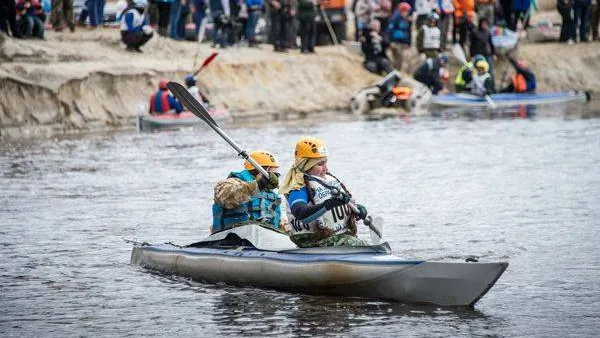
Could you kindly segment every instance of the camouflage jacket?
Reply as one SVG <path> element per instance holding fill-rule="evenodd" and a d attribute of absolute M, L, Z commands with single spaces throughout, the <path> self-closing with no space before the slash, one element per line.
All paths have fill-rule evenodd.
<path fill-rule="evenodd" d="M 259 192 L 257 183 L 255 180 L 250 182 L 245 182 L 237 178 L 228 178 L 218 182 L 214 188 L 214 202 L 227 209 L 232 209 L 237 207 L 244 203 L 250 201 L 251 197 Z"/>

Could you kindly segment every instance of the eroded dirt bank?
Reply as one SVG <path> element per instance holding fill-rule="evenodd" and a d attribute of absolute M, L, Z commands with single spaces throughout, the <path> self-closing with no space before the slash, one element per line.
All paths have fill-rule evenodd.
<path fill-rule="evenodd" d="M 158 79 L 163 77 L 182 82 L 185 75 L 213 51 L 208 44 L 198 45 L 192 42 L 177 42 L 160 37 L 153 38 L 144 48 L 144 54 L 126 53 L 120 44 L 118 30 L 106 28 L 94 31 L 80 30 L 75 33 L 64 32 L 60 33 L 48 32 L 46 41 L 6 39 L 0 36 L 0 137 L 4 138 L 118 128 L 132 128 L 139 107 L 146 105 L 150 94 L 155 90 Z M 228 108 L 236 119 L 254 116 L 283 119 L 294 118 L 310 112 L 332 110 L 348 110 L 350 97 L 357 89 L 378 79 L 361 67 L 362 58 L 343 46 L 317 48 L 316 55 L 304 55 L 294 51 L 288 54 L 273 53 L 270 46 L 262 45 L 260 49 L 238 48 L 219 50 L 219 57 L 199 75 L 200 85 L 217 106 Z M 519 55 L 525 57 L 538 76 L 538 91 L 563 90 L 591 90 L 597 99 L 600 94 L 600 43 L 591 43 L 569 46 L 562 44 L 523 44 L 519 48 Z M 407 62 L 412 69 L 418 64 L 418 56 L 413 51 Z M 498 78 L 502 75 L 506 66 L 500 60 L 496 67 Z"/>
<path fill-rule="evenodd" d="M 133 120 L 140 105 L 146 105 L 150 94 L 155 90 L 159 78 L 164 77 L 182 82 L 185 75 L 190 73 L 194 63 L 199 64 L 214 50 L 204 43 L 200 48 L 193 42 L 177 42 L 163 38 L 154 38 L 144 49 L 144 54 L 125 53 L 119 43 L 117 30 L 105 29 L 97 31 L 78 31 L 74 33 L 49 33 L 46 41 L 5 39 L 0 50 L 0 126 L 4 136 L 45 132 L 52 133 L 73 130 L 83 130 L 134 125 Z M 273 53 L 270 46 L 264 45 L 260 49 L 238 48 L 219 50 L 219 57 L 199 74 L 200 85 L 217 106 L 227 107 L 236 118 L 264 114 L 286 119 L 295 115 L 315 111 L 348 109 L 350 96 L 359 87 L 375 81 L 377 77 L 363 70 L 360 64 L 362 59 L 342 46 L 322 48 L 314 55 L 302 55 L 296 52 L 287 54 Z"/>

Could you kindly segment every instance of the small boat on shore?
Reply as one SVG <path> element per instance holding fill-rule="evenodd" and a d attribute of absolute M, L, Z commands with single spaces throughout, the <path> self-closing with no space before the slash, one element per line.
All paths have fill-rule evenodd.
<path fill-rule="evenodd" d="M 584 103 L 589 101 L 590 97 L 588 93 L 579 91 L 571 91 L 569 92 L 554 92 L 530 94 L 506 93 L 490 94 L 491 99 L 497 108 L 503 108 L 523 106 L 532 106 L 553 104 L 574 103 Z M 485 97 L 462 93 L 456 94 L 449 94 L 433 96 L 430 102 L 430 106 L 443 107 L 478 107 L 485 108 L 489 106 L 488 102 Z"/>
<path fill-rule="evenodd" d="M 160 129 L 169 129 L 199 125 L 204 125 L 205 123 L 191 112 L 187 111 L 184 111 L 179 114 L 174 113 L 145 115 L 139 115 L 137 118 L 137 122 L 138 130 L 142 131 L 146 131 Z M 224 122 L 228 120 L 230 117 L 228 110 L 224 109 L 209 109 L 208 111 L 211 117 L 216 121 Z"/>
<path fill-rule="evenodd" d="M 440 262 L 406 259 L 392 255 L 389 245 L 385 243 L 376 246 L 299 248 L 283 233 L 255 224 L 250 224 L 214 234 L 199 242 L 185 246 L 178 246 L 171 243 L 162 244 L 134 243 L 130 263 L 167 274 L 175 274 L 210 283 L 222 282 L 235 285 L 254 286 L 288 291 L 382 299 L 406 302 L 435 304 L 445 306 L 473 306 L 492 287 L 508 266 L 506 262 L 481 263 L 477 262 Z"/>

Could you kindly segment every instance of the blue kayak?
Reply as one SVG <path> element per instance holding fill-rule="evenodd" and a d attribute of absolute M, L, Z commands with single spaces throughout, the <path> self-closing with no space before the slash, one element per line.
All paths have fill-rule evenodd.
<path fill-rule="evenodd" d="M 567 103 L 575 102 L 580 103 L 584 103 L 590 99 L 587 93 L 579 91 L 571 91 L 569 92 L 552 92 L 532 94 L 502 93 L 489 95 L 496 106 L 502 108 L 526 105 L 532 106 L 541 105 Z M 430 102 L 430 105 L 441 107 L 480 107 L 484 108 L 490 105 L 484 97 L 468 94 L 458 93 L 460 94 L 449 94 L 433 96 Z"/>

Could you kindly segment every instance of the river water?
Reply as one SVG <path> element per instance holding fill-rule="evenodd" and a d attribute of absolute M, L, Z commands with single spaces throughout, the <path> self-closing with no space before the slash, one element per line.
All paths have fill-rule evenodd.
<path fill-rule="evenodd" d="M 252 288 L 204 284 L 179 277 L 158 275 L 129 264 L 131 245 L 122 239 L 185 244 L 206 237 L 211 218 L 212 188 L 215 182 L 242 165 L 231 148 L 211 130 L 204 128 L 145 134 L 126 132 L 1 144 L 0 159 L 0 337 L 71 336 L 352 337 L 597 337 L 600 330 L 600 120 L 562 117 L 527 119 L 395 119 L 375 122 L 359 121 L 226 129 L 245 149 L 265 148 L 278 154 L 284 170 L 291 164 L 294 142 L 303 135 L 315 135 L 327 141 L 331 155 L 328 168 L 350 187 L 358 201 L 385 220 L 384 236 L 399 257 L 450 260 L 475 255 L 482 261 L 508 261 L 511 265 L 490 291 L 472 310 L 298 294 Z M 360 234 L 368 239 L 367 230 L 361 226 Z"/>

